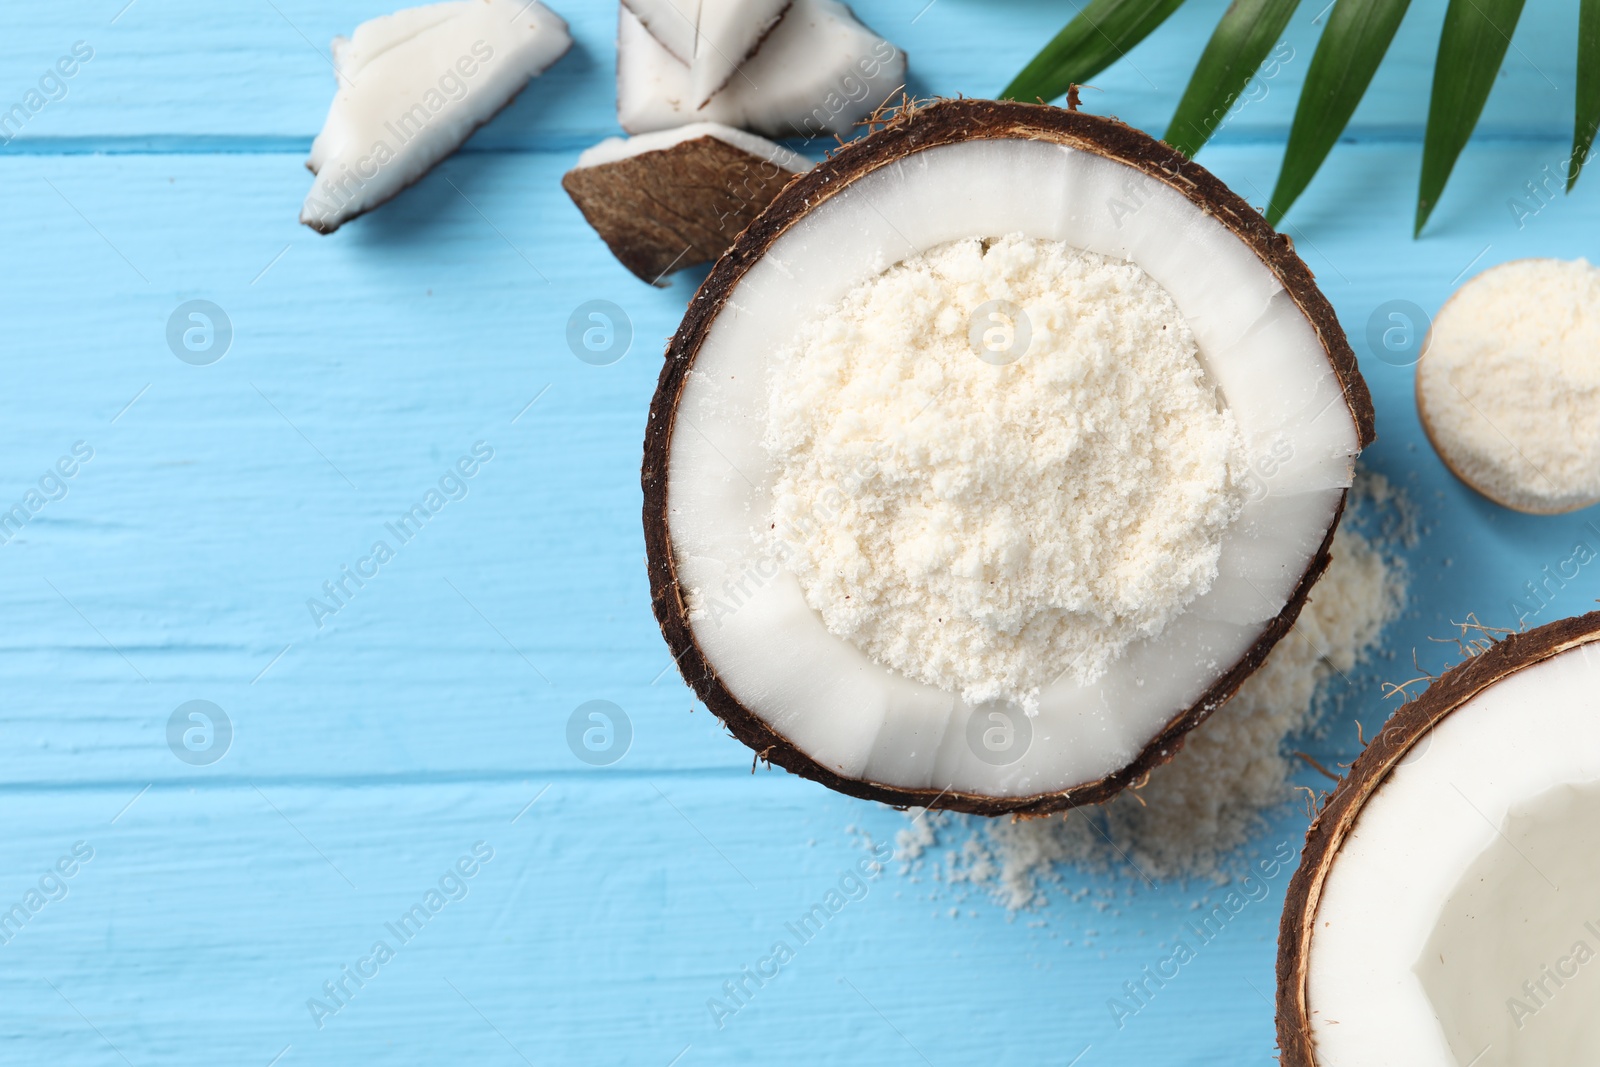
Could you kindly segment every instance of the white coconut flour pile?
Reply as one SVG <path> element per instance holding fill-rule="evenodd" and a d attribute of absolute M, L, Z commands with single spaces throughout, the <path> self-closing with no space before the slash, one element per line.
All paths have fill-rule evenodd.
<path fill-rule="evenodd" d="M 1463 286 L 1439 312 L 1418 370 L 1418 400 L 1429 434 L 1443 458 L 1461 477 L 1500 503 L 1538 513 L 1566 511 L 1600 501 L 1600 280 L 1600 271 L 1581 260 L 1528 259 L 1505 263 L 1484 272 Z"/>
<path fill-rule="evenodd" d="M 815 320 L 775 362 L 765 443 L 777 469 L 771 538 L 829 630 L 893 669 L 976 702 L 1004 699 L 1035 710 L 1039 689 L 1067 669 L 1091 682 L 1134 641 L 1156 635 L 1215 581 L 1222 533 L 1239 511 L 1243 447 L 1237 429 L 1204 375 L 1190 331 L 1170 296 L 1138 266 L 1060 244 L 1017 236 L 952 241 L 858 285 L 834 311 Z"/>
<path fill-rule="evenodd" d="M 1004 905 L 1015 910 L 1045 901 L 1045 883 L 1062 877 L 1064 865 L 1119 872 L 1131 878 L 1195 878 L 1225 881 L 1241 848 L 1263 824 L 1265 814 L 1291 801 L 1290 776 L 1303 766 L 1286 739 L 1312 726 L 1326 709 L 1328 684 L 1352 676 L 1377 645 L 1383 627 L 1400 614 L 1405 602 L 1406 577 L 1403 561 L 1387 553 L 1389 535 L 1410 542 L 1409 502 L 1378 475 L 1361 474 L 1351 495 L 1351 512 L 1380 532 L 1376 543 L 1355 530 L 1349 514 L 1332 542 L 1332 561 L 1295 625 L 1233 698 L 1193 732 L 1171 762 L 1155 769 L 1135 797 L 1126 793 L 1104 806 L 1036 820 L 981 819 L 912 810 L 910 827 L 899 832 L 898 854 L 912 874 L 989 889 Z"/>

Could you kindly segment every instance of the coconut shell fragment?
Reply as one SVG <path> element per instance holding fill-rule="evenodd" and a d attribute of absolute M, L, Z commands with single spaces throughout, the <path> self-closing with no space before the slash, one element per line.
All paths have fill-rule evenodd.
<path fill-rule="evenodd" d="M 620 157 L 579 165 L 562 178 L 563 187 L 618 260 L 640 279 L 655 284 L 669 273 L 717 259 L 805 164 L 801 157 L 754 136 L 701 123 L 683 132 L 708 131 L 685 139 L 669 141 L 661 135 L 645 135 L 603 154 Z M 630 145 L 643 145 L 645 151 L 630 151 Z"/>

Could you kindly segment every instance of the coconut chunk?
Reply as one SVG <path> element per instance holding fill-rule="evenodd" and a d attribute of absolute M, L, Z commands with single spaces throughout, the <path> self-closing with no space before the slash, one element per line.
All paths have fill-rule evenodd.
<path fill-rule="evenodd" d="M 316 175 L 299 220 L 324 235 L 393 197 L 454 151 L 475 131 L 514 99 L 527 82 L 553 64 L 572 45 L 565 21 L 536 0 L 466 0 L 400 12 L 361 25 L 344 46 L 335 46 L 341 81 L 324 127 L 314 143 L 308 164 Z"/>
<path fill-rule="evenodd" d="M 1464 284 L 1438 312 L 1417 366 L 1416 399 L 1423 426 L 1444 463 L 1471 488 L 1503 506 L 1535 514 L 1555 514 L 1600 503 L 1600 271 L 1581 260 L 1525 259 L 1494 266 Z"/>
<path fill-rule="evenodd" d="M 611 138 L 586 150 L 561 184 L 620 261 L 642 280 L 656 284 L 665 274 L 717 258 L 795 173 L 805 170 L 810 164 L 793 151 L 749 133 L 714 123 L 696 123 L 685 127 L 627 138 Z"/>
<path fill-rule="evenodd" d="M 728 83 L 790 6 L 791 0 L 622 0 L 648 32 L 689 69 L 692 104 L 698 110 Z"/>
<path fill-rule="evenodd" d="M 901 50 L 859 22 L 845 5 L 834 0 L 795 0 L 733 81 L 698 108 L 690 69 L 657 40 L 627 7 L 620 8 L 618 42 L 618 113 L 620 125 L 631 134 L 672 128 L 697 119 L 750 129 L 774 137 L 844 135 L 903 88 L 906 60 Z"/>
<path fill-rule="evenodd" d="M 349 38 L 341 36 L 333 38 L 331 50 L 336 72 L 352 78 L 369 62 L 379 54 L 468 9 L 473 0 L 447 0 L 443 2 L 404 9 L 368 20 L 358 26 Z"/>
<path fill-rule="evenodd" d="M 332 39 L 331 51 L 336 79 L 347 85 L 376 56 L 463 11 L 469 7 L 471 0 L 448 0 L 444 2 L 405 9 L 371 19 L 359 25 L 350 37 L 338 36 Z M 320 170 L 328 142 L 319 136 L 314 142 L 305 166 L 315 174 Z"/>

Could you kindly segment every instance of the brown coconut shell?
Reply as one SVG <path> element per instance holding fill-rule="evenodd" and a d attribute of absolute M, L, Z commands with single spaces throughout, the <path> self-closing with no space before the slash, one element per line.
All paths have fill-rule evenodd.
<path fill-rule="evenodd" d="M 1301 862 L 1288 887 L 1280 926 L 1277 968 L 1277 1034 L 1283 1067 L 1313 1067 L 1317 1063 L 1307 986 L 1311 945 L 1322 891 L 1343 844 L 1357 822 L 1367 801 L 1379 791 L 1391 772 L 1434 727 L 1476 695 L 1516 673 L 1579 646 L 1600 640 L 1600 615 L 1600 610 L 1509 636 L 1443 674 L 1419 698 L 1402 706 L 1350 767 L 1349 771 L 1328 797 L 1308 831 Z"/>
<path fill-rule="evenodd" d="M 790 226 L 855 180 L 920 150 L 980 138 L 1020 138 L 1058 143 L 1123 162 L 1174 188 L 1227 226 L 1273 271 L 1313 325 L 1341 384 L 1363 448 L 1375 439 L 1372 400 L 1336 315 L 1287 237 L 1277 234 L 1257 212 L 1210 173 L 1165 144 L 1118 120 L 1042 104 L 962 99 L 905 107 L 880 129 L 848 145 L 788 185 L 721 258 L 697 292 L 668 348 L 646 428 L 642 473 L 644 527 L 653 609 L 680 671 L 702 701 L 758 757 L 845 794 L 898 806 L 927 806 L 991 816 L 1007 814 L 1039 815 L 1106 800 L 1176 754 L 1186 733 L 1220 707 L 1258 667 L 1295 622 L 1312 587 L 1329 562 L 1329 547 L 1345 502 L 1342 498 L 1326 537 L 1281 612 L 1266 625 L 1259 639 L 1188 708 L 1177 712 L 1132 762 L 1100 779 L 1063 790 L 1022 797 L 997 797 L 946 790 L 918 789 L 844 777 L 818 763 L 735 698 L 696 641 L 677 576 L 668 523 L 668 464 L 678 401 L 697 352 L 736 284 Z"/>
<path fill-rule="evenodd" d="M 669 273 L 716 259 L 791 179 L 794 172 L 713 136 L 707 135 L 607 163 L 570 170 L 562 179 L 563 188 L 619 261 L 642 280 L 653 284 Z"/>

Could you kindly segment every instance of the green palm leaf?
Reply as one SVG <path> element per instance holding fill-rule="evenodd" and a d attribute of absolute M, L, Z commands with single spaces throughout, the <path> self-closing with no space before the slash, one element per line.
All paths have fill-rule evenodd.
<path fill-rule="evenodd" d="M 1155 29 L 1182 4 L 1185 0 L 1091 0 L 1027 65 L 1002 92 L 1001 98 L 1015 100 L 1052 99 L 1066 92 L 1070 85 L 1083 83 L 1120 58 Z"/>
<path fill-rule="evenodd" d="M 1506 52 L 1525 0 L 1451 0 L 1446 12 L 1435 69 L 1424 150 L 1414 232 L 1420 234 L 1480 116 Z"/>
<path fill-rule="evenodd" d="M 1582 0 L 1579 17 L 1576 110 L 1572 157 L 1569 163 L 1567 188 L 1569 192 L 1575 184 L 1595 139 L 1596 129 L 1600 124 L 1600 0 Z"/>
<path fill-rule="evenodd" d="M 1336 0 L 1307 72 L 1286 149 L 1285 160 L 1268 207 L 1267 218 L 1274 227 L 1308 185 L 1347 124 L 1387 50 L 1408 7 L 1410 0 Z"/>
<path fill-rule="evenodd" d="M 1297 7 L 1300 0 L 1233 0 L 1209 41 L 1181 99 L 1163 140 L 1191 158 L 1206 143 L 1279 37 Z"/>

